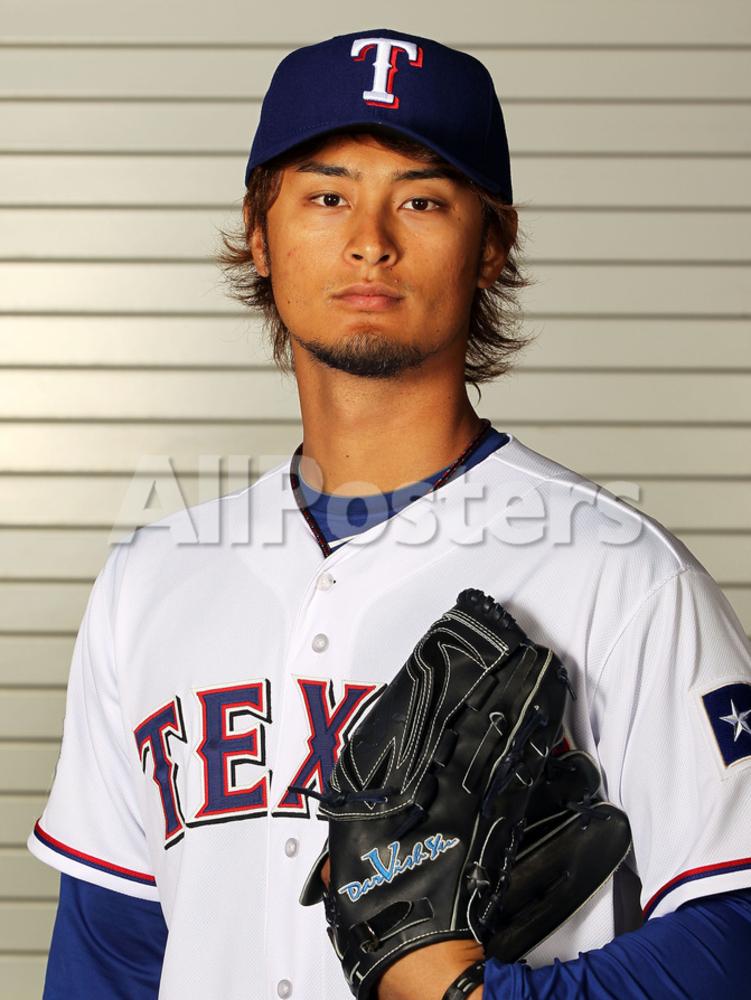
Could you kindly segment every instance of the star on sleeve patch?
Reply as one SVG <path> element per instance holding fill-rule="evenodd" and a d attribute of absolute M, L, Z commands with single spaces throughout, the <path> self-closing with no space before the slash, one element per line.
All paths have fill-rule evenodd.
<path fill-rule="evenodd" d="M 751 683 L 733 683 L 718 688 L 703 695 L 702 701 L 711 725 L 721 755 L 726 767 L 751 757 Z"/>

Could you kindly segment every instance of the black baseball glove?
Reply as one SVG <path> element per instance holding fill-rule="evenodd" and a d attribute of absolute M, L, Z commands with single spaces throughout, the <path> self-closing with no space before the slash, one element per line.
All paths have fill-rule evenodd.
<path fill-rule="evenodd" d="M 431 626 L 344 747 L 319 806 L 319 818 L 329 820 L 329 838 L 300 895 L 303 905 L 324 901 L 329 935 L 352 993 L 360 1000 L 375 998 L 377 980 L 390 965 L 411 950 L 443 940 L 462 938 L 479 941 L 488 953 L 512 961 L 550 933 L 604 881 L 625 855 L 630 840 L 623 814 L 595 798 L 600 776 L 585 754 L 550 755 L 560 738 L 563 713 L 570 686 L 564 666 L 553 651 L 533 643 L 503 607 L 477 589 L 461 591 L 455 605 Z M 471 968 L 446 994 L 446 998 L 466 996 L 483 979 L 481 966 Z M 587 856 L 600 828 L 608 827 L 606 858 L 590 868 Z M 576 856 L 584 860 L 569 877 L 569 844 L 585 844 Z M 328 887 L 320 879 L 327 857 L 331 863 Z"/>

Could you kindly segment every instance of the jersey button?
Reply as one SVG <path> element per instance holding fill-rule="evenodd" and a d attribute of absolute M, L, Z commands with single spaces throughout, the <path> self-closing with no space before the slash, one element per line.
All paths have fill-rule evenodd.
<path fill-rule="evenodd" d="M 290 981 L 286 979 L 281 979 L 277 985 L 277 995 L 281 998 L 289 998 L 292 994 L 292 985 Z"/>
<path fill-rule="evenodd" d="M 312 649 L 317 652 L 322 652 L 327 649 L 329 642 L 328 638 L 323 632 L 315 635 L 312 641 Z"/>
<path fill-rule="evenodd" d="M 325 591 L 329 590 L 335 582 L 334 578 L 330 572 L 325 572 L 318 578 L 317 585 L 318 589 Z"/>
<path fill-rule="evenodd" d="M 284 849 L 285 854 L 288 858 L 292 858 L 296 856 L 298 852 L 299 843 L 296 838 L 290 838 L 285 842 Z"/>

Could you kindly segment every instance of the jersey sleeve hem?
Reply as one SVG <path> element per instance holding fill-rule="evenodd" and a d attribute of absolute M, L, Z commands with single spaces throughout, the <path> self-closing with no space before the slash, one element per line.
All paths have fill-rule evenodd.
<path fill-rule="evenodd" d="M 43 829 L 38 820 L 27 840 L 27 846 L 31 854 L 39 860 L 64 873 L 99 886 L 131 896 L 147 900 L 160 901 L 155 879 L 153 875 L 124 867 L 109 861 L 81 851 L 57 839 Z"/>
<path fill-rule="evenodd" d="M 692 899 L 707 895 L 751 887 L 751 857 L 717 863 L 686 870 L 673 878 L 653 894 L 643 908 L 643 916 L 645 920 L 674 911 L 678 906 Z"/>

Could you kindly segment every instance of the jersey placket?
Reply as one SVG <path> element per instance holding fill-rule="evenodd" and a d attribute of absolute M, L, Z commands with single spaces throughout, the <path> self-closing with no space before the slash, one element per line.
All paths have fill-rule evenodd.
<path fill-rule="evenodd" d="M 353 681 L 346 673 L 348 639 L 346 601 L 337 597 L 346 586 L 345 552 L 329 555 L 306 589 L 295 621 L 282 674 L 283 691 L 272 790 L 269 828 L 266 914 L 267 996 L 329 995 L 338 987 L 341 974 L 326 983 L 327 940 L 322 912 L 296 904 L 290 913 L 289 901 L 298 899 L 306 876 L 326 840 L 327 826 L 317 820 L 315 801 L 290 790 L 290 786 L 303 786 L 321 792 L 346 733 L 371 697 L 376 685 Z M 310 940 L 321 941 L 321 948 L 310 948 Z M 342 998 L 348 994 L 342 980 Z"/>

